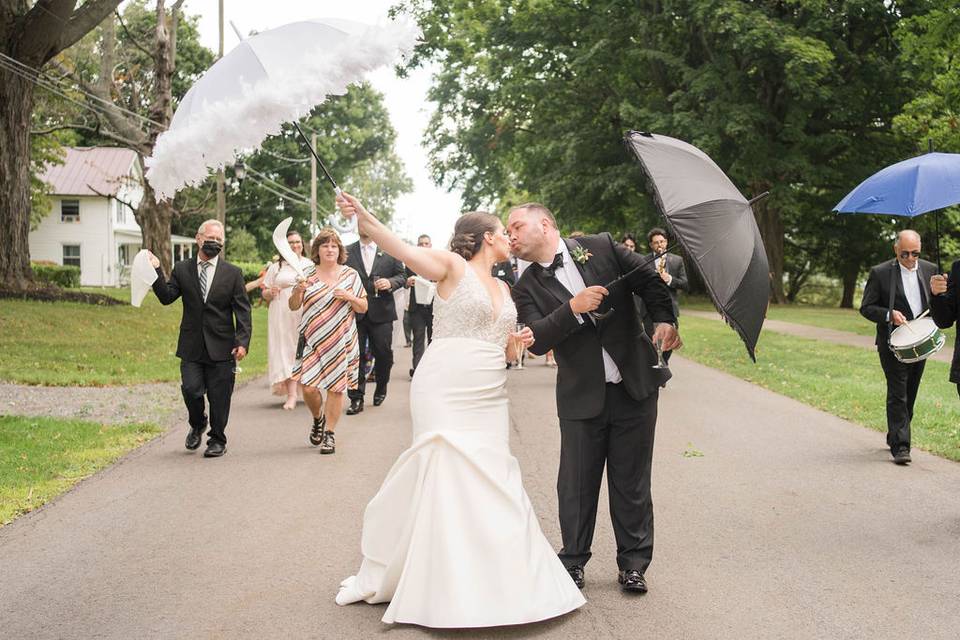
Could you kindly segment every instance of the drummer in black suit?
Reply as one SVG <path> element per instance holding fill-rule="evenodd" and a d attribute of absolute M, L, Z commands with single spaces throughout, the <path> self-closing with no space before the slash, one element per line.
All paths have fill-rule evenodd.
<path fill-rule="evenodd" d="M 895 260 L 884 262 L 871 268 L 860 308 L 861 315 L 877 324 L 876 343 L 887 385 L 886 408 L 888 429 L 887 442 L 895 463 L 906 464 L 910 462 L 910 428 L 917 394 L 926 360 L 913 363 L 901 363 L 889 348 L 889 336 L 894 329 L 916 318 L 929 308 L 931 297 L 930 280 L 938 272 L 935 264 L 921 259 L 921 238 L 914 230 L 903 230 L 897 236 L 894 246 Z"/>

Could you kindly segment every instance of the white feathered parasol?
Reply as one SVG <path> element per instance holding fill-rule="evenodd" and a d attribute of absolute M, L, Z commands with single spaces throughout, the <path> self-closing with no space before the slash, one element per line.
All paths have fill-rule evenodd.
<path fill-rule="evenodd" d="M 146 176 L 159 200 L 172 197 L 181 187 L 202 183 L 213 169 L 232 163 L 238 152 L 258 148 L 267 136 L 280 133 L 282 124 L 302 118 L 330 95 L 341 95 L 366 72 L 391 63 L 411 52 L 419 35 L 419 29 L 411 22 L 393 21 L 374 26 L 333 18 L 325 18 L 287 24 L 252 36 L 214 64 L 190 89 L 181 101 L 168 129 L 158 137 L 152 157 L 146 159 Z M 337 189 L 336 184 L 320 161 L 324 174 Z"/>

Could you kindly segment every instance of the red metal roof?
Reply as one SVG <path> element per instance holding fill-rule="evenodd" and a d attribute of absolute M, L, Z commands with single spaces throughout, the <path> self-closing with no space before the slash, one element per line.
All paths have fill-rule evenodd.
<path fill-rule="evenodd" d="M 124 180 L 130 173 L 137 156 L 136 152 L 125 148 L 103 147 L 79 148 L 67 147 L 64 164 L 48 166 L 41 179 L 52 186 L 51 195 L 85 195 L 89 196 L 104 195 L 115 196 Z"/>

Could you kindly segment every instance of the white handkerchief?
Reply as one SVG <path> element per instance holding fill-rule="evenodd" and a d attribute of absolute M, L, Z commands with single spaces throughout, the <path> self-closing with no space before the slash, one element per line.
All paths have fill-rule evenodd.
<path fill-rule="evenodd" d="M 131 272 L 131 304 L 135 307 L 140 307 L 144 298 L 154 282 L 158 277 L 155 269 L 151 264 L 148 251 L 144 249 L 137 253 L 133 260 Z"/>
<path fill-rule="evenodd" d="M 417 304 L 426 305 L 431 304 L 436 290 L 436 286 L 434 283 L 419 276 L 414 276 L 414 285 Z"/>

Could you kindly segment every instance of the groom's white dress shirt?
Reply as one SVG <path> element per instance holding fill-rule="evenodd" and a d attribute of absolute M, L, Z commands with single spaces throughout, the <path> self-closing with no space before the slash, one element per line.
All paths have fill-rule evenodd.
<path fill-rule="evenodd" d="M 555 271 L 555 276 L 560 284 L 574 296 L 587 287 L 575 264 L 562 237 L 558 243 L 556 253 L 563 255 L 563 265 Z M 602 347 L 602 353 L 606 382 L 616 384 L 622 381 L 621 373 L 610 355 Z M 581 325 L 584 321 L 580 314 L 574 314 Z M 552 260 L 545 263 L 539 263 L 545 268 L 552 264 Z"/>

